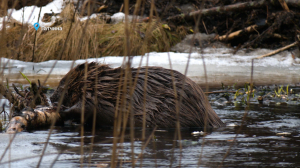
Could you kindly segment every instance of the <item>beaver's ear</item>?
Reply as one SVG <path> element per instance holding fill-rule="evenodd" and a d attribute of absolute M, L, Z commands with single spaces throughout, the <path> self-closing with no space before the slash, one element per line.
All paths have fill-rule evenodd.
<path fill-rule="evenodd" d="M 78 65 L 75 70 L 78 71 L 84 70 L 85 66 L 86 63 L 84 63 L 79 65 Z"/>
<path fill-rule="evenodd" d="M 94 62 L 90 62 L 92 63 L 83 63 L 79 65 L 75 68 L 75 71 L 80 71 L 84 70 L 86 64 L 88 68 L 92 68 L 98 65 L 98 63 Z"/>
<path fill-rule="evenodd" d="M 62 94 L 64 90 L 64 87 L 66 86 L 62 85 L 58 87 L 57 88 L 54 92 L 50 97 L 50 99 L 52 103 L 58 101 L 59 101 L 60 97 Z M 65 92 L 65 96 L 64 99 L 68 93 L 68 90 L 66 90 Z"/>
<path fill-rule="evenodd" d="M 61 79 L 59 83 L 59 87 L 61 85 L 64 85 L 66 79 L 65 78 L 65 77 Z"/>

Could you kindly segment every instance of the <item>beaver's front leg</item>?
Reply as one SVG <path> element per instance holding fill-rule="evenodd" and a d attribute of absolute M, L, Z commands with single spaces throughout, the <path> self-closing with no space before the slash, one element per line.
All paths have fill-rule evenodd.
<path fill-rule="evenodd" d="M 71 107 L 62 107 L 61 111 L 60 109 L 60 113 L 62 117 L 63 119 L 64 117 L 64 120 L 74 119 L 78 120 L 76 119 L 80 119 L 81 115 L 82 107 L 82 102 L 77 102 L 76 104 Z"/>
<path fill-rule="evenodd" d="M 82 108 L 82 101 L 78 101 L 77 103 L 70 107 L 65 107 L 61 110 L 60 111 L 61 116 L 65 119 L 72 119 L 79 120 L 81 118 Z M 92 114 L 94 108 L 94 104 L 89 102 L 90 101 L 86 101 L 85 104 L 84 108 L 83 110 L 85 114 L 85 119 L 87 116 L 87 118 L 91 117 L 90 114 Z"/>

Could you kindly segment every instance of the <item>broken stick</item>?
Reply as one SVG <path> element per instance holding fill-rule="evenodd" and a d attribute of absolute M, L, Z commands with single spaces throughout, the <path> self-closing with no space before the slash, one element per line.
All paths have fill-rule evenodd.
<path fill-rule="evenodd" d="M 288 6 L 284 0 L 278 0 L 280 3 L 283 9 L 288 12 L 290 11 Z"/>
<path fill-rule="evenodd" d="M 258 26 L 257 25 L 254 25 L 250 26 L 242 30 L 239 30 L 229 34 L 227 38 L 227 35 L 219 36 L 218 40 L 219 39 L 220 41 L 227 40 L 225 39 L 230 40 L 234 38 L 234 37 L 239 36 L 241 32 L 251 32 L 255 30 Z"/>
<path fill-rule="evenodd" d="M 6 99 L 16 107 L 17 107 L 18 110 L 20 110 L 28 106 L 28 100 L 27 100 L 21 96 L 17 94 L 12 92 L 11 90 L 7 89 L 4 85 L 0 84 L 0 95 L 4 96 Z"/>
<path fill-rule="evenodd" d="M 52 122 L 62 122 L 60 114 L 56 112 L 57 108 L 53 107 L 49 106 L 51 107 L 40 107 L 33 109 L 28 109 L 23 111 L 21 116 L 16 116 L 11 119 L 6 129 L 6 133 L 11 133 L 20 132 L 27 128 L 39 128 L 47 126 L 50 126 Z"/>

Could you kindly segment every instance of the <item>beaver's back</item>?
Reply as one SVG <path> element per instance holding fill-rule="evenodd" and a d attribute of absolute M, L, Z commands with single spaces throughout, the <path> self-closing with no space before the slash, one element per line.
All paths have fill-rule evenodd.
<path fill-rule="evenodd" d="M 70 71 L 61 81 L 57 89 L 51 97 L 52 102 L 57 102 L 62 95 L 64 87 L 67 90 L 63 100 L 63 106 L 73 106 L 74 111 L 80 112 L 81 109 L 84 84 L 86 84 L 85 105 L 85 113 L 92 113 L 94 108 L 97 107 L 97 125 L 113 125 L 114 117 L 116 110 L 116 103 L 118 102 L 118 114 L 125 114 L 119 112 L 125 109 L 125 113 L 128 108 L 131 102 L 134 115 L 135 126 L 142 126 L 143 120 L 144 92 L 145 77 L 147 73 L 146 106 L 146 125 L 152 127 L 156 125 L 160 127 L 175 127 L 176 121 L 176 105 L 180 96 L 182 100 L 179 106 L 179 120 L 182 127 L 203 127 L 206 123 L 211 126 L 216 127 L 224 125 L 215 112 L 214 112 L 200 87 L 190 79 L 177 71 L 167 69 L 159 67 L 154 67 L 130 68 L 131 81 L 125 79 L 124 71 L 121 67 L 113 69 L 108 66 L 95 63 L 88 63 L 88 70 L 87 81 L 84 80 L 84 70 L 85 64 L 79 65 Z M 173 79 L 176 87 L 176 95 L 173 86 Z M 126 82 L 126 89 L 125 96 L 123 90 Z M 66 82 L 69 77 L 70 81 L 68 85 Z M 122 97 L 124 97 L 126 101 L 121 101 Z M 94 102 L 97 95 L 97 103 Z M 121 107 L 125 103 L 126 108 Z M 119 86 L 121 90 L 119 92 Z M 137 79 L 135 83 L 136 76 Z M 134 91 L 132 92 L 133 87 Z"/>

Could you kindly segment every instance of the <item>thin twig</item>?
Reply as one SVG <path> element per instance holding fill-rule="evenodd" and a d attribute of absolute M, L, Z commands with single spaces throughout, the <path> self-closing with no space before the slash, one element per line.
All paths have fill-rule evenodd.
<path fill-rule="evenodd" d="M 278 0 L 280 3 L 282 7 L 285 11 L 290 12 L 289 8 L 285 1 L 283 0 Z"/>
<path fill-rule="evenodd" d="M 236 91 L 229 91 L 223 90 L 225 91 L 218 91 L 208 92 L 204 92 L 205 94 L 209 94 L 222 93 L 236 93 Z"/>
<path fill-rule="evenodd" d="M 123 10 L 124 3 L 123 2 L 120 8 L 119 12 L 122 12 Z"/>
<path fill-rule="evenodd" d="M 285 50 L 294 46 L 298 45 L 300 43 L 297 41 L 291 44 L 278 49 L 269 53 L 255 58 L 255 59 L 259 59 L 273 55 Z"/>
<path fill-rule="evenodd" d="M 207 35 L 208 34 L 209 34 L 206 27 L 205 23 L 202 18 L 202 23 L 205 29 Z"/>

